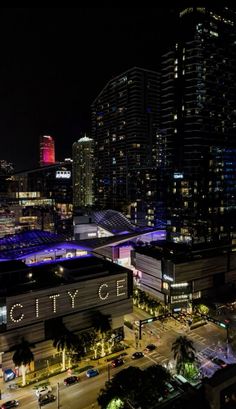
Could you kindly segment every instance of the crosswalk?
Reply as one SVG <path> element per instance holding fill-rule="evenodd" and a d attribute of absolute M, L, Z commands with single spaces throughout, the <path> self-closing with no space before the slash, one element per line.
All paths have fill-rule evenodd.
<path fill-rule="evenodd" d="M 146 356 L 147 358 L 155 363 L 161 364 L 162 365 L 166 363 L 166 364 L 168 363 L 170 358 L 166 357 L 166 356 L 159 353 L 159 352 L 156 351 L 150 354 L 146 354 Z"/>
<path fill-rule="evenodd" d="M 174 326 L 169 324 L 165 324 L 164 326 L 159 325 L 154 328 L 156 329 L 151 332 L 155 334 L 153 335 L 164 334 L 170 331 L 175 332 L 180 335 L 183 335 L 183 329 L 180 327 L 174 327 Z M 187 331 L 186 334 L 186 336 L 194 341 L 204 344 L 206 344 L 207 339 L 200 335 L 195 332 L 191 331 Z M 148 330 L 147 333 L 149 333 Z"/>
<path fill-rule="evenodd" d="M 190 332 L 189 334 L 188 332 L 188 338 L 192 339 L 194 341 L 204 344 L 206 344 L 206 338 L 205 338 L 194 332 Z"/>

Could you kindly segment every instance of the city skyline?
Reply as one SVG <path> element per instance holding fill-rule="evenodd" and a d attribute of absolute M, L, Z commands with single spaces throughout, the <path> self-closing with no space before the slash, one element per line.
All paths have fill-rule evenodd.
<path fill-rule="evenodd" d="M 39 161 L 38 142 L 40 135 L 52 135 L 55 140 L 56 156 L 59 161 L 71 155 L 72 144 L 82 136 L 83 132 L 90 132 L 90 105 L 107 82 L 122 72 L 135 66 L 147 69 L 157 69 L 160 56 L 165 50 L 168 43 L 169 29 L 165 22 L 171 23 L 174 17 L 173 9 L 165 8 L 74 8 L 50 9 L 42 8 L 3 8 L 1 21 L 2 36 L 5 40 L 2 44 L 0 105 L 1 109 L 1 122 L 2 158 L 12 162 L 17 170 L 38 166 Z M 150 53 L 151 49 L 156 49 L 156 53 Z M 14 146 L 14 153 L 8 148 Z"/>

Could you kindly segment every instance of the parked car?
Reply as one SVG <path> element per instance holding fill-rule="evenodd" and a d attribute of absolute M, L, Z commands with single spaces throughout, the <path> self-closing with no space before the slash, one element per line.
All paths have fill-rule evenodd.
<path fill-rule="evenodd" d="M 52 394 L 49 394 L 45 395 L 39 399 L 39 401 L 40 407 L 52 402 L 56 400 L 56 396 L 55 396 Z"/>
<path fill-rule="evenodd" d="M 156 349 L 156 346 L 153 344 L 148 344 L 145 349 L 144 351 L 146 352 L 150 352 Z"/>
<path fill-rule="evenodd" d="M 92 369 L 88 369 L 86 372 L 86 376 L 89 378 L 94 377 L 98 375 L 99 375 L 99 373 L 98 369 L 90 368 Z"/>
<path fill-rule="evenodd" d="M 215 364 L 223 368 L 227 366 L 227 363 L 221 359 L 217 357 L 210 357 L 210 360 Z"/>
<path fill-rule="evenodd" d="M 41 386 L 36 389 L 35 393 L 38 398 L 42 397 L 52 392 L 52 387 L 49 385 L 43 385 L 45 386 Z"/>
<path fill-rule="evenodd" d="M 121 358 L 118 358 L 114 359 L 112 362 L 111 360 L 111 365 L 112 367 L 116 367 L 120 366 L 124 364 L 124 360 Z"/>
<path fill-rule="evenodd" d="M 64 379 L 64 385 L 68 386 L 72 384 L 77 383 L 79 381 L 79 377 L 75 376 L 71 376 Z"/>
<path fill-rule="evenodd" d="M 19 405 L 19 401 L 15 400 L 9 400 L 11 401 L 6 401 L 6 402 L 2 404 L 0 408 L 3 409 L 8 409 L 16 407 Z"/>
<path fill-rule="evenodd" d="M 134 359 L 138 359 L 144 357 L 144 356 L 143 352 L 137 352 L 133 353 L 131 358 Z"/>

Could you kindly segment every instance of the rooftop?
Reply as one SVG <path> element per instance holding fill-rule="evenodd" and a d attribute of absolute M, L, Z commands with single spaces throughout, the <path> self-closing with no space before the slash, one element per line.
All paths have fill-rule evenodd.
<path fill-rule="evenodd" d="M 167 258 L 177 264 L 207 258 L 214 257 L 222 254 L 226 254 L 231 248 L 228 244 L 219 244 L 214 245 L 211 243 L 204 243 L 204 245 L 197 245 L 192 247 L 186 244 L 169 242 L 163 240 L 161 241 L 150 242 L 149 244 L 135 246 L 135 251 L 141 254 L 158 259 Z"/>
<path fill-rule="evenodd" d="M 212 377 L 205 380 L 205 383 L 213 387 L 217 387 L 219 385 L 232 378 L 235 378 L 236 376 L 236 364 L 233 364 L 229 365 L 224 368 L 220 369 L 214 373 L 214 374 Z"/>
<path fill-rule="evenodd" d="M 28 292 L 28 291 L 39 290 L 77 282 L 101 276 L 101 277 L 126 272 L 130 270 L 110 262 L 101 258 L 90 255 L 88 258 L 88 256 L 62 261 L 59 260 L 53 263 L 28 267 L 25 263 L 18 261 L 14 262 L 4 262 L 0 263 L 1 268 L 0 277 L 0 295 L 8 296 Z M 20 266 L 16 271 L 16 264 Z M 10 268 L 12 264 L 12 271 Z"/>

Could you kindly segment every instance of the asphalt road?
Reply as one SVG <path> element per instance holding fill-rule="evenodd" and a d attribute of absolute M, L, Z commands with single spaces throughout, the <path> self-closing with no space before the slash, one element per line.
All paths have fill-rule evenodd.
<path fill-rule="evenodd" d="M 91 378 L 87 378 L 85 374 L 80 375 L 80 382 L 66 387 L 63 383 L 63 379 L 65 378 L 65 374 L 58 375 L 50 381 L 53 390 L 52 393 L 57 397 L 57 384 L 59 381 L 59 406 L 58 405 L 58 400 L 52 403 L 45 405 L 45 408 L 50 409 L 55 409 L 60 407 L 62 409 L 92 409 L 94 403 L 94 408 L 98 408 L 97 401 L 96 401 L 100 390 L 104 387 L 105 383 L 108 379 L 108 367 L 101 368 L 98 376 Z M 35 394 L 35 390 L 30 386 L 20 390 L 7 391 L 3 396 L 2 403 L 8 400 L 15 399 L 19 400 L 20 405 L 19 406 L 25 409 L 34 409 L 39 408 L 38 401 Z M 153 364 L 147 356 L 133 361 L 129 355 L 125 360 L 125 364 L 118 368 L 110 368 L 110 376 L 112 376 L 119 371 L 131 365 L 140 367 L 141 368 L 145 368 Z"/>
<path fill-rule="evenodd" d="M 138 346 L 137 350 L 143 350 L 148 343 L 155 343 L 156 349 L 144 357 L 137 360 L 132 360 L 131 355 L 136 350 L 135 339 L 135 331 L 130 330 L 125 327 L 125 337 L 127 342 L 130 346 L 124 365 L 118 368 L 110 368 L 110 376 L 123 369 L 131 365 L 140 367 L 141 369 L 157 363 L 168 366 L 170 370 L 173 363 L 173 355 L 171 351 L 171 347 L 174 340 L 181 335 L 186 335 L 193 340 L 197 353 L 202 361 L 203 366 L 207 362 L 204 355 L 208 348 L 210 352 L 215 351 L 215 355 L 220 347 L 224 348 L 226 337 L 226 333 L 224 329 L 218 327 L 211 323 L 192 331 L 173 319 L 168 319 L 164 325 L 157 321 L 144 325 L 142 332 L 142 339 Z M 105 383 L 108 379 L 108 364 L 99 367 L 100 372 L 98 376 L 93 378 L 87 378 L 85 373 L 80 375 L 80 383 L 66 387 L 63 383 L 63 379 L 66 377 L 65 373 L 56 376 L 50 379 L 50 383 L 53 389 L 53 394 L 57 396 L 57 383 L 59 383 L 59 407 L 58 404 L 58 399 L 54 402 L 46 405 L 45 408 L 50 409 L 98 409 L 97 398 L 100 390 L 104 387 Z M 38 409 L 39 405 L 33 387 L 29 386 L 23 389 L 9 391 L 6 383 L 2 392 L 2 397 L 1 404 L 6 401 L 12 399 L 18 399 L 22 408 L 27 409 Z M 150 316 L 144 311 L 134 308 L 134 312 L 125 318 L 132 322 Z M 212 375 L 213 364 L 209 363 L 203 367 Z"/>

